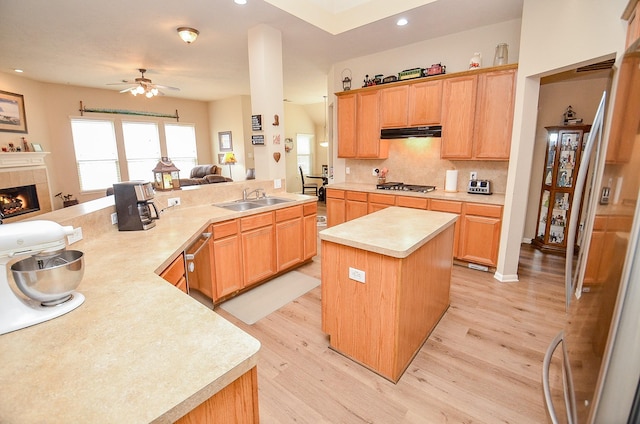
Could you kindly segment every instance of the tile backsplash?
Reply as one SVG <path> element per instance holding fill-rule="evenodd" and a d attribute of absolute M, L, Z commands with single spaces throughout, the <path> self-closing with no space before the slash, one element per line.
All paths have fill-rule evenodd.
<path fill-rule="evenodd" d="M 470 172 L 477 171 L 478 179 L 491 180 L 493 193 L 505 193 L 508 168 L 508 161 L 453 161 L 440 158 L 441 138 L 416 138 L 410 139 L 389 140 L 389 158 L 382 160 L 347 159 L 345 165 L 350 168 L 350 174 L 346 175 L 345 182 L 376 184 L 377 178 L 371 175 L 373 169 L 386 167 L 389 171 L 387 175 L 387 182 L 395 181 L 413 184 L 434 185 L 439 189 L 444 190 L 446 170 L 458 169 L 457 191 L 466 191 Z"/>

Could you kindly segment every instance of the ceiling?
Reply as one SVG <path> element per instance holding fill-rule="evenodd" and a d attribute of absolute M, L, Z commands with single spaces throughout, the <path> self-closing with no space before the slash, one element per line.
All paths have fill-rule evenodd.
<path fill-rule="evenodd" d="M 145 76 L 155 83 L 180 88 L 179 92 L 169 91 L 167 95 L 188 99 L 208 101 L 250 94 L 247 36 L 248 29 L 262 23 L 282 31 L 284 98 L 296 104 L 322 103 L 327 89 L 326 76 L 333 63 L 445 35 L 522 17 L 522 0 L 249 0 L 243 7 L 230 0 L 112 0 L 108 1 L 64 0 L 48 1 L 36 0 L 0 1 L 0 72 L 13 73 L 15 68 L 24 69 L 23 77 L 45 82 L 117 90 L 123 87 L 106 85 L 139 77 L 138 68 L 147 68 Z M 201 31 L 198 39 L 190 46 L 181 41 L 176 32 L 178 26 L 191 26 Z M 394 23 L 401 15 L 409 20 L 408 26 L 398 27 Z"/>

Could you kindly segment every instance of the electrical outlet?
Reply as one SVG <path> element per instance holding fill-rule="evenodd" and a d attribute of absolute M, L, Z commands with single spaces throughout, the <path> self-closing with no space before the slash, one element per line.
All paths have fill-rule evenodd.
<path fill-rule="evenodd" d="M 118 221 L 117 214 L 115 211 L 114 213 L 112 213 L 110 217 L 111 217 L 111 224 L 113 225 L 117 224 Z"/>
<path fill-rule="evenodd" d="M 349 267 L 349 278 L 356 281 L 363 283 L 365 283 L 365 271 Z"/>
<path fill-rule="evenodd" d="M 471 171 L 470 174 L 470 180 L 477 180 L 477 172 L 475 171 Z"/>
<path fill-rule="evenodd" d="M 378 174 L 378 170 L 377 168 L 373 168 L 372 171 L 372 176 L 377 176 Z"/>
<path fill-rule="evenodd" d="M 275 179 L 274 182 L 274 188 L 277 189 L 282 188 L 282 183 L 281 179 Z"/>
<path fill-rule="evenodd" d="M 350 167 L 346 167 L 345 169 L 345 173 L 348 174 L 350 174 Z"/>
<path fill-rule="evenodd" d="M 70 245 L 83 239 L 82 231 L 81 227 L 77 227 L 79 228 L 74 228 L 73 233 L 73 234 L 67 236 L 68 242 L 69 246 Z"/>
<path fill-rule="evenodd" d="M 168 201 L 168 206 L 170 207 L 174 206 L 178 206 L 181 204 L 179 196 L 174 198 L 169 198 Z"/>

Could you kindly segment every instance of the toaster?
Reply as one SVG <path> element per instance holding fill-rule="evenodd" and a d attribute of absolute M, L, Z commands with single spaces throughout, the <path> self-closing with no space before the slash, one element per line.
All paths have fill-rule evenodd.
<path fill-rule="evenodd" d="M 483 194 L 487 195 L 492 194 L 491 183 L 489 180 L 470 180 L 468 186 L 467 192 L 471 194 Z"/>

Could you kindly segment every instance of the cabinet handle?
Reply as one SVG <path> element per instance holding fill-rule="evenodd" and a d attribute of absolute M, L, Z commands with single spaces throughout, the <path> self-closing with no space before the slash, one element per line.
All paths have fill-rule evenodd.
<path fill-rule="evenodd" d="M 186 250 L 185 253 L 185 259 L 188 260 L 194 260 L 195 258 L 204 247 L 205 246 L 207 241 L 211 238 L 212 234 L 213 233 L 203 233 L 202 232 L 201 237 L 204 241 L 201 245 L 195 252 L 191 253 L 186 253 Z"/>
<path fill-rule="evenodd" d="M 606 97 L 606 90 L 603 94 L 594 119 L 585 148 L 581 155 L 580 166 L 576 180 L 572 202 L 571 211 L 578 211 L 582 201 L 581 196 L 576 194 L 582 193 L 585 185 L 590 157 L 595 144 L 596 133 L 598 136 L 598 144 L 596 148 L 596 157 L 594 163 L 596 167 L 598 166 L 602 133 L 602 126 L 604 114 L 604 108 Z M 565 295 L 566 309 L 568 310 L 571 300 L 573 290 L 577 285 L 577 277 L 575 287 L 573 283 L 573 261 L 574 247 L 576 240 L 576 235 L 578 224 L 578 217 L 572 217 L 570 221 L 566 240 L 565 269 Z"/>

